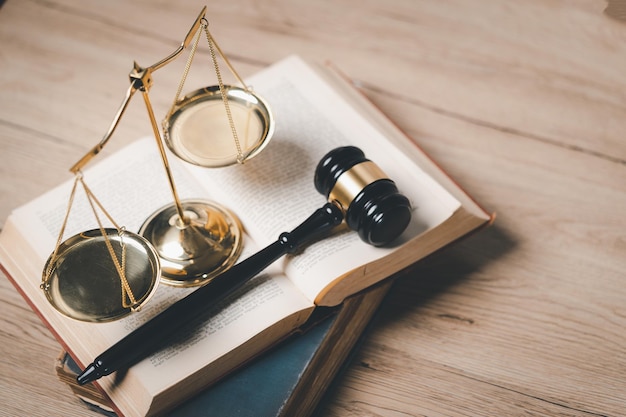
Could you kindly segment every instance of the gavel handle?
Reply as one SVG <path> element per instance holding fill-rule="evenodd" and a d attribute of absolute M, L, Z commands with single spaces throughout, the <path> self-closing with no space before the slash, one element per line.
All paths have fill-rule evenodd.
<path fill-rule="evenodd" d="M 282 256 L 287 253 L 292 253 L 305 244 L 317 239 L 342 222 L 344 213 L 334 204 L 328 203 L 316 210 L 311 216 L 290 232 L 283 232 L 276 241 L 248 258 L 235 265 L 223 273 L 215 277 L 204 286 L 170 307 L 170 309 L 174 307 L 179 308 L 176 304 L 184 304 L 185 313 L 191 310 L 197 312 L 196 308 L 202 309 L 225 298 Z M 194 305 L 187 308 L 187 303 Z M 193 296 L 191 300 L 186 300 Z"/>
<path fill-rule="evenodd" d="M 83 385 L 119 370 L 123 370 L 163 348 L 169 337 L 182 327 L 181 323 L 187 322 L 221 301 L 286 253 L 292 253 L 304 244 L 322 236 L 343 221 L 343 213 L 335 204 L 327 203 L 292 231 L 283 233 L 279 236 L 278 240 L 214 278 L 205 285 L 174 304 L 129 334 L 98 356 L 77 378 L 78 384 Z"/>

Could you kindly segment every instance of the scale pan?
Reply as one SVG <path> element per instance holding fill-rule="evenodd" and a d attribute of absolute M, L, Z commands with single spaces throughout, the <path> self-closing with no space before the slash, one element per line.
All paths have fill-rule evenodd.
<path fill-rule="evenodd" d="M 121 318 L 144 305 L 156 290 L 161 270 L 158 256 L 148 241 L 139 235 L 125 231 L 121 238 L 117 229 L 107 227 L 104 231 L 115 252 L 118 259 L 122 259 L 122 241 L 126 248 L 125 275 L 137 303 L 131 307 L 125 307 L 122 302 L 122 289 L 121 280 L 107 247 L 105 238 L 100 229 L 93 229 L 73 236 L 61 243 L 56 254 L 48 259 L 44 271 L 50 271 L 48 280 L 43 283 L 42 287 L 49 302 L 61 313 L 77 320 L 88 322 L 107 322 Z"/>
<path fill-rule="evenodd" d="M 165 142 L 172 152 L 181 159 L 193 164 L 211 168 L 232 165 L 238 162 L 238 151 L 224 101 L 219 86 L 209 86 L 197 90 L 184 97 L 177 102 L 165 124 Z M 274 132 L 274 121 L 268 105 L 261 98 L 250 91 L 235 86 L 225 85 L 224 90 L 243 157 L 244 161 L 256 156 L 269 142 Z"/>

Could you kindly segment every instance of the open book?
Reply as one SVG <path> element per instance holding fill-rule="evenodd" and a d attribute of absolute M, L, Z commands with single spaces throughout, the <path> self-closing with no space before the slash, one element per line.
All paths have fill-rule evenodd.
<path fill-rule="evenodd" d="M 442 170 L 344 79 L 328 69 L 309 66 L 297 57 L 289 57 L 247 79 L 248 84 L 270 103 L 276 122 L 275 136 L 264 151 L 243 165 L 213 169 L 200 168 L 169 158 L 180 197 L 214 200 L 236 212 L 246 231 L 243 259 L 276 240 L 280 233 L 294 228 L 326 201 L 313 187 L 314 170 L 321 157 L 335 147 L 355 144 L 390 177 L 413 204 L 412 222 L 402 236 L 388 248 L 376 248 L 363 243 L 356 233 L 340 226 L 332 236 L 312 244 L 296 255 L 280 259 L 219 306 L 206 319 L 164 349 L 125 371 L 101 379 L 96 383 L 121 416 L 157 415 L 183 401 L 277 342 L 306 321 L 316 306 L 333 306 L 489 222 L 492 217 L 459 188 Z M 106 348 L 192 290 L 161 285 L 142 311 L 118 321 L 98 324 L 81 322 L 63 316 L 49 304 L 40 286 L 43 267 L 55 244 L 67 206 L 72 180 L 15 210 L 7 220 L 0 237 L 0 263 L 14 284 L 78 364 L 84 366 Z M 84 179 L 114 220 L 135 232 L 149 215 L 172 200 L 153 137 L 134 142 L 111 156 L 97 160 L 84 171 Z M 64 237 L 97 227 L 87 201 L 77 195 Z M 191 319 L 181 316 L 181 326 Z"/>

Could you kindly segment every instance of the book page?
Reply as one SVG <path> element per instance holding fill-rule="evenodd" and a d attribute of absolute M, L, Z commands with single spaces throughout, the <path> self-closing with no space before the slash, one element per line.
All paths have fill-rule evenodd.
<path fill-rule="evenodd" d="M 27 273 L 27 282 L 19 282 L 26 287 L 26 293 L 33 299 L 43 315 L 64 339 L 68 334 L 82 341 L 66 342 L 72 347 L 78 347 L 81 362 L 88 363 L 93 357 L 128 333 L 195 289 L 174 287 L 159 283 L 156 293 L 141 310 L 120 320 L 106 323 L 86 323 L 67 318 L 52 308 L 39 286 L 45 262 L 52 252 L 64 218 L 73 181 L 72 179 L 13 212 L 10 221 L 23 237 L 30 237 L 28 242 L 32 256 L 27 269 L 38 273 Z M 183 337 L 176 345 L 143 362 L 138 369 L 165 386 L 172 382 L 166 375 L 178 378 L 181 374 L 206 362 L 192 360 L 195 351 L 202 350 L 204 357 L 214 359 L 286 316 L 310 307 L 311 303 L 276 269 L 271 270 L 238 292 L 238 296 L 230 299 L 227 307 L 218 316 L 206 318 L 200 325 L 196 335 L 187 339 Z M 153 137 L 131 143 L 110 157 L 102 159 L 84 171 L 84 181 L 118 225 L 135 232 L 154 211 L 174 202 Z M 99 227 L 82 189 L 78 186 L 63 239 L 80 232 Z M 207 198 L 211 197 L 175 159 L 170 162 L 180 198 Z M 242 259 L 255 252 L 258 246 L 245 235 Z M 111 227 L 110 223 L 103 214 L 98 213 L 105 227 Z M 182 324 L 190 318 L 181 318 Z"/>
<path fill-rule="evenodd" d="M 181 380 L 200 368 L 209 364 L 235 349 L 255 335 L 264 331 L 269 325 L 280 322 L 287 315 L 295 314 L 312 305 L 302 298 L 293 293 L 293 285 L 285 276 L 276 273 L 266 272 L 256 277 L 240 289 L 212 309 L 208 307 L 206 312 L 198 317 L 181 319 L 182 333 L 177 335 L 172 344 L 128 372 L 138 372 L 147 381 L 146 385 L 149 391 L 157 393 L 169 386 L 170 382 L 160 376 L 165 372 L 169 378 Z M 296 322 L 300 325 L 308 315 L 307 311 L 304 316 Z M 172 362 L 173 357 L 180 359 Z"/>
<path fill-rule="evenodd" d="M 97 156 L 83 173 L 83 180 L 118 225 L 132 232 L 137 232 L 144 221 L 157 210 L 166 205 L 173 204 L 173 198 L 154 138 L 147 137 L 133 142 L 109 157 Z M 27 204 L 15 210 L 11 215 L 27 236 L 38 236 L 33 244 L 39 258 L 46 259 L 53 249 L 66 213 L 73 181 L 72 174 L 68 172 L 68 181 L 43 194 Z M 98 224 L 82 188 L 79 185 L 72 205 L 63 239 L 85 230 L 98 228 Z M 180 198 L 208 198 L 206 191 L 173 159 L 171 167 Z M 97 212 L 105 227 L 113 227 L 102 212 Z"/>
<path fill-rule="evenodd" d="M 291 57 L 253 76 L 248 84 L 270 104 L 276 121 L 276 130 L 272 140 L 263 152 L 243 165 L 217 170 L 192 169 L 199 178 L 210 178 L 220 186 L 213 192 L 230 207 L 236 207 L 246 229 L 260 245 L 266 245 L 276 240 L 281 232 L 291 230 L 327 201 L 315 189 L 313 183 L 315 168 L 323 156 L 337 146 L 356 145 L 391 178 L 411 201 L 413 208 L 413 218 L 400 243 L 436 226 L 451 216 L 460 205 L 457 200 L 408 158 L 387 141 L 385 137 L 355 111 L 309 67 L 297 57 Z M 356 233 L 344 228 L 339 228 L 333 236 L 306 248 L 303 253 L 285 258 L 282 262 L 288 275 L 309 298 L 314 299 L 322 289 L 338 276 L 356 267 L 388 254 L 393 248 L 375 248 L 360 241 Z"/>

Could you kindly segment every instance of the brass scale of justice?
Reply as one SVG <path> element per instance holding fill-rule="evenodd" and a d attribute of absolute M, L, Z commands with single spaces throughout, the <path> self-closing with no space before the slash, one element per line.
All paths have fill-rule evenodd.
<path fill-rule="evenodd" d="M 283 233 L 274 244 L 236 265 L 243 246 L 242 226 L 234 213 L 217 203 L 203 200 L 179 200 L 163 141 L 178 159 L 206 168 L 217 168 L 244 162 L 260 153 L 274 134 L 274 119 L 269 105 L 243 82 L 210 33 L 204 7 L 181 44 L 172 54 L 151 66 L 143 68 L 135 63 L 130 75 L 130 86 L 108 130 L 99 143 L 69 169 L 76 176 L 65 215 L 54 250 L 44 266 L 41 287 L 52 306 L 61 313 L 76 320 L 96 323 L 117 320 L 141 308 L 155 292 L 159 282 L 180 287 L 205 286 L 225 271 L 239 275 L 227 291 L 231 292 L 284 254 L 294 252 L 297 247 L 324 234 L 344 220 L 367 243 L 381 247 L 399 236 L 409 223 L 411 215 L 410 203 L 387 176 L 356 147 L 342 147 L 329 152 L 317 166 L 314 186 L 330 201 L 290 233 Z M 148 217 L 136 234 L 117 224 L 84 181 L 81 170 L 106 144 L 118 125 L 133 95 L 138 91 L 142 93 L 174 202 Z M 162 123 L 162 139 L 149 96 L 153 72 L 174 61 L 192 44 L 174 102 Z M 200 39 L 203 33 L 207 39 L 218 85 L 201 88 L 180 97 Z M 78 185 L 82 186 L 99 227 L 62 240 Z M 216 51 L 242 86 L 225 85 L 222 80 Z M 216 129 L 212 123 L 225 115 L 229 126 Z M 105 227 L 99 215 L 100 210 L 114 227 Z M 207 130 L 219 130 L 218 134 L 206 134 Z"/>

